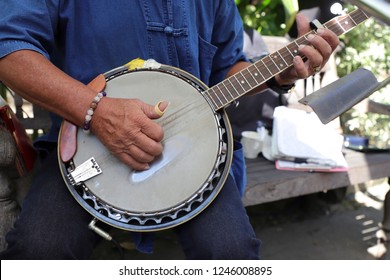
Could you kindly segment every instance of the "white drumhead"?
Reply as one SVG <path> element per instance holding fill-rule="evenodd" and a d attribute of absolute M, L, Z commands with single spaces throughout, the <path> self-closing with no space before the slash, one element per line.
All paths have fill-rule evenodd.
<path fill-rule="evenodd" d="M 215 167 L 215 163 L 220 151 L 220 133 L 214 112 L 203 97 L 194 87 L 184 80 L 173 75 L 157 71 L 137 71 L 124 74 L 108 81 L 106 89 L 107 96 L 119 98 L 137 98 L 152 105 L 164 100 L 169 101 L 170 104 L 164 116 L 156 121 L 162 125 L 165 133 L 163 142 L 164 148 L 162 156 L 152 163 L 149 170 L 140 172 L 133 170 L 122 163 L 115 157 L 91 134 L 87 135 L 79 129 L 77 140 L 77 152 L 73 159 L 76 167 L 93 156 L 102 170 L 101 174 L 85 182 L 88 189 L 102 203 L 124 211 L 139 213 L 150 213 L 164 211 L 188 200 L 204 185 Z"/>

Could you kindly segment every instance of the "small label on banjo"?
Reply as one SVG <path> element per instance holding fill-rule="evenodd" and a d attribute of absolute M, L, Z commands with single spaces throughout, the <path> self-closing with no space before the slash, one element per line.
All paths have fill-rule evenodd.
<path fill-rule="evenodd" d="M 94 158 L 95 157 L 91 157 L 91 158 L 80 165 L 73 171 L 69 174 L 67 175 L 72 185 L 76 185 L 102 173 L 101 169 Z"/>

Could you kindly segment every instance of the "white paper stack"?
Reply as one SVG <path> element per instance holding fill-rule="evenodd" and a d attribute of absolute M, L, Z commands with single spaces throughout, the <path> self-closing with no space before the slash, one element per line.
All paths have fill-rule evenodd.
<path fill-rule="evenodd" d="M 322 123 L 314 112 L 308 113 L 304 111 L 280 106 L 275 109 L 274 116 L 271 150 L 271 155 L 276 161 L 277 168 L 282 169 L 300 169 L 332 171 L 347 171 L 347 163 L 342 152 L 343 142 L 343 136 L 339 134 L 332 128 L 328 127 Z"/>

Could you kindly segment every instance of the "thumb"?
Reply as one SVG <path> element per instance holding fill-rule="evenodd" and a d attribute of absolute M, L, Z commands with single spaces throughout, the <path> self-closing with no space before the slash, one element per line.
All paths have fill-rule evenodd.
<path fill-rule="evenodd" d="M 168 101 L 160 101 L 154 106 L 148 105 L 143 108 L 144 113 L 151 119 L 156 119 L 162 117 L 166 111 L 167 107 L 168 107 L 169 103 Z"/>

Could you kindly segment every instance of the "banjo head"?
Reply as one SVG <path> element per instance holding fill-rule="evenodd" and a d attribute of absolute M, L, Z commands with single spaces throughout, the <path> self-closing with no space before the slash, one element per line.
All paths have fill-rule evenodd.
<path fill-rule="evenodd" d="M 232 138 L 228 121 L 225 115 L 214 111 L 202 94 L 205 86 L 186 72 L 165 65 L 157 69 L 145 69 L 129 70 L 123 67 L 105 73 L 107 83 L 105 89 L 107 96 L 117 98 L 137 98 L 152 105 L 162 100 L 171 102 L 162 118 L 154 120 L 164 128 L 163 153 L 150 164 L 150 169 L 143 171 L 136 171 L 124 164 L 109 152 L 105 146 L 92 134 L 84 134 L 80 128 L 77 134 L 77 151 L 70 163 L 65 164 L 60 161 L 61 171 L 69 189 L 77 201 L 96 218 L 112 226 L 127 230 L 138 231 L 154 231 L 172 227 L 187 221 L 205 209 L 219 193 L 229 172 L 232 154 Z M 91 157 L 102 173 L 81 182 L 74 182 L 73 177 L 82 164 L 89 162 Z"/>

